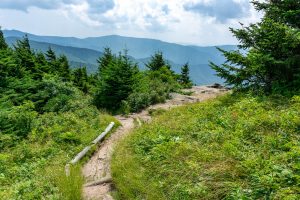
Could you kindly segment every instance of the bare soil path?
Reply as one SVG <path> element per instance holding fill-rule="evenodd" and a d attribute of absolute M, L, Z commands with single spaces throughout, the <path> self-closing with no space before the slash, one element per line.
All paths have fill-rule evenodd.
<path fill-rule="evenodd" d="M 114 116 L 123 124 L 114 133 L 101 144 L 98 150 L 84 166 L 82 172 L 85 178 L 86 182 L 95 182 L 95 184 L 91 186 L 85 185 L 83 189 L 84 200 L 112 200 L 110 193 L 113 189 L 113 185 L 111 181 L 111 177 L 110 164 L 111 158 L 113 151 L 114 145 L 120 140 L 134 128 L 134 120 L 138 119 L 144 122 L 152 121 L 148 111 L 151 109 L 168 109 L 182 105 L 190 103 L 200 102 L 209 99 L 214 98 L 219 95 L 223 94 L 227 92 L 227 90 L 221 87 L 201 86 L 195 86 L 191 89 L 185 91 L 193 93 L 190 95 L 172 94 L 172 99 L 168 100 L 162 104 L 158 104 L 151 106 L 145 110 L 139 113 L 133 113 L 127 117 L 119 116 Z"/>

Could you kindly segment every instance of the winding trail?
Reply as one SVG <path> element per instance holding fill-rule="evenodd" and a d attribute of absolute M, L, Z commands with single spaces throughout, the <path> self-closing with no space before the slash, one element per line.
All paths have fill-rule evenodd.
<path fill-rule="evenodd" d="M 158 104 L 151 106 L 145 110 L 139 113 L 133 113 L 127 117 L 119 116 L 114 116 L 123 124 L 114 133 L 101 144 L 98 150 L 84 166 L 82 172 L 85 178 L 86 182 L 94 182 L 95 184 L 89 186 L 85 185 L 83 188 L 83 198 L 86 200 L 114 200 L 109 193 L 114 190 L 111 180 L 110 162 L 113 152 L 114 145 L 132 130 L 135 126 L 134 120 L 138 119 L 144 122 L 151 122 L 151 117 L 148 112 L 151 109 L 168 109 L 182 105 L 191 103 L 200 102 L 209 99 L 214 98 L 219 95 L 225 94 L 228 90 L 221 87 L 214 88 L 210 86 L 195 86 L 185 92 L 194 92 L 190 95 L 172 94 L 172 99 L 168 100 L 162 104 Z M 96 180 L 99 183 L 95 183 Z"/>

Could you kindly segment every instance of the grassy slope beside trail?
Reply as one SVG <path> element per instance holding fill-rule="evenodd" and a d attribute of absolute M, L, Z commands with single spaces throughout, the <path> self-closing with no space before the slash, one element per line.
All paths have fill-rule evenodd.
<path fill-rule="evenodd" d="M 0 109 L 0 120 L 8 119 L 17 123 L 21 117 L 25 117 L 29 119 L 30 113 L 33 114 L 31 121 L 31 130 L 27 137 L 21 140 L 17 140 L 13 138 L 14 134 L 4 134 L 0 133 L 0 142 L 1 146 L 0 157 L 0 199 L 62 199 L 81 199 L 81 193 L 83 181 L 79 165 L 71 169 L 71 175 L 68 179 L 64 174 L 64 165 L 68 162 L 79 152 L 102 132 L 111 121 L 115 121 L 119 126 L 119 123 L 111 116 L 98 111 L 94 106 L 90 105 L 91 100 L 89 96 L 84 96 L 76 90 L 77 92 L 65 106 L 68 106 L 68 111 L 64 112 L 46 112 L 43 114 L 37 114 L 29 108 L 25 108 L 26 104 L 13 108 L 13 110 Z"/>
<path fill-rule="evenodd" d="M 116 195 L 119 199 L 219 199 L 300 199 L 300 96 L 296 96 L 290 99 L 282 97 L 254 97 L 250 95 L 227 95 L 227 96 L 206 102 L 177 108 L 156 117 L 153 122 L 138 129 L 119 144 L 114 154 L 112 162 L 112 175 L 118 191 Z"/>

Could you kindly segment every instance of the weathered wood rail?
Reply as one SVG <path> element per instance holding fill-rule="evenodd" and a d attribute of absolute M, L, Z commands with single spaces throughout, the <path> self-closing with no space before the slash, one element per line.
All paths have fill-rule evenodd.
<path fill-rule="evenodd" d="M 104 132 L 103 132 L 95 139 L 91 142 L 91 145 L 87 146 L 73 158 L 70 162 L 66 164 L 65 169 L 66 176 L 69 176 L 70 174 L 70 164 L 74 165 L 75 164 L 83 158 L 93 146 L 100 142 L 104 140 L 105 136 L 111 131 L 115 124 L 114 122 L 111 122 L 107 127 Z"/>

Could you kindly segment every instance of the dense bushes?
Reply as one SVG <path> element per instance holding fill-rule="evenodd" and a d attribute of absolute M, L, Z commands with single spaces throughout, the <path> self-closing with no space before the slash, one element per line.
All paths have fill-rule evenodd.
<path fill-rule="evenodd" d="M 136 112 L 150 105 L 163 102 L 169 98 L 169 94 L 181 88 L 185 83 L 180 84 L 178 77 L 170 68 L 170 67 L 164 59 L 162 53 L 155 53 L 147 65 L 149 70 L 143 71 L 139 71 L 136 64 L 132 63 L 126 52 L 124 55 L 120 54 L 119 56 L 113 55 L 109 49 L 105 49 L 104 56 L 99 59 L 99 79 L 97 87 L 97 91 L 94 98 L 94 103 L 99 107 L 103 107 L 114 112 Z M 188 70 L 185 75 L 188 76 Z"/>
<path fill-rule="evenodd" d="M 175 77 L 171 71 L 167 67 L 162 67 L 161 69 L 154 71 L 150 71 L 142 72 L 137 76 L 139 81 L 134 85 L 133 92 L 129 96 L 126 101 L 127 101 L 130 107 L 130 111 L 135 112 L 139 111 L 151 105 L 158 103 L 162 103 L 166 100 L 170 98 L 169 95 L 172 92 L 178 91 L 180 89 L 180 85 L 176 81 Z"/>
<path fill-rule="evenodd" d="M 154 118 L 152 123 L 136 130 L 127 138 L 119 144 L 113 157 L 112 166 L 113 178 L 119 193 L 119 199 L 299 199 L 299 172 L 300 140 L 299 136 L 300 114 L 300 97 L 296 96 L 291 99 L 279 96 L 269 97 L 257 97 L 243 94 L 226 96 L 209 102 L 185 106 L 168 111 Z"/>
<path fill-rule="evenodd" d="M 23 105 L 11 107 L 5 109 L 1 109 L 0 116 L 0 130 L 2 134 L 7 134 L 12 135 L 13 138 L 25 138 L 31 130 L 32 126 L 32 121 L 36 118 L 37 114 L 34 110 L 33 111 L 34 106 L 32 102 L 25 102 Z M 3 143 L 1 145 L 3 149 L 5 146 Z"/>

